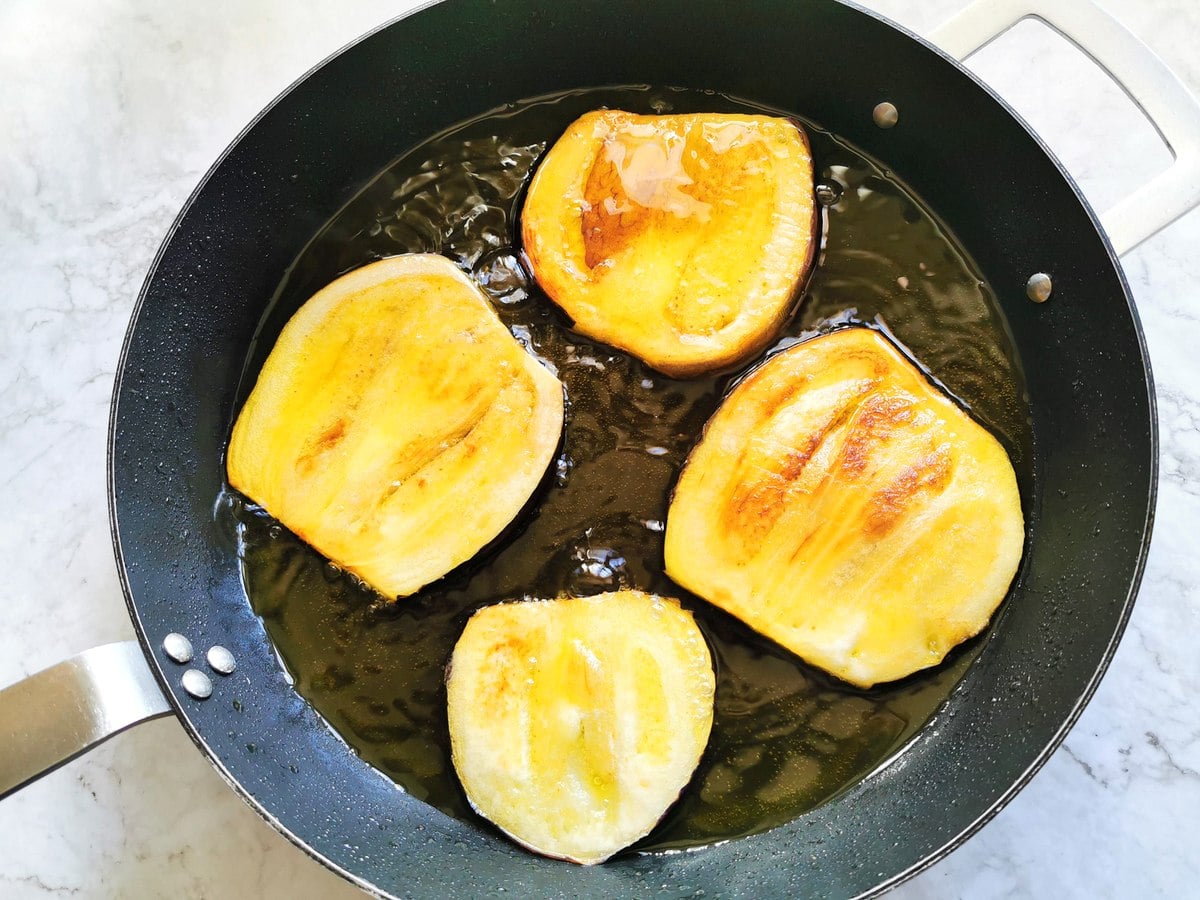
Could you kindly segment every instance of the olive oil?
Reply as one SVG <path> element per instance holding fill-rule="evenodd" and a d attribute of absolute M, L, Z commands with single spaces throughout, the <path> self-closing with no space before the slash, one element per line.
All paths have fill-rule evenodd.
<path fill-rule="evenodd" d="M 637 112 L 763 112 L 760 108 L 722 95 L 668 89 L 626 88 L 580 91 L 511 105 L 463 124 L 412 149 L 377 176 L 318 233 L 290 268 L 264 318 L 244 376 L 243 399 L 283 323 L 310 295 L 342 273 L 376 259 L 404 252 L 440 252 L 471 274 L 492 298 L 503 322 L 566 385 L 567 407 L 563 445 L 541 488 L 507 532 L 469 563 L 411 597 L 390 603 L 332 565 L 243 499 L 230 495 L 224 504 L 237 537 L 246 591 L 300 692 L 357 753 L 413 795 L 457 817 L 483 824 L 466 802 L 450 762 L 444 670 L 458 636 L 474 609 L 501 600 L 636 588 L 678 598 L 693 611 L 712 648 L 718 678 L 710 743 L 688 789 L 638 851 L 699 846 L 768 829 L 803 814 L 887 762 L 936 712 L 979 652 L 986 634 L 957 649 L 942 666 L 866 692 L 834 681 L 677 586 L 663 574 L 662 537 L 670 491 L 688 452 L 731 383 L 765 356 L 803 337 L 854 322 L 885 330 L 913 355 L 929 376 L 998 437 L 1011 456 L 1026 498 L 1031 488 L 1029 413 L 1019 362 L 994 295 L 937 217 L 895 176 L 845 142 L 806 121 L 823 210 L 824 243 L 793 320 L 774 346 L 736 371 L 684 381 L 665 377 L 623 353 L 581 337 L 527 276 L 518 242 L 521 199 L 539 158 L 571 121 L 586 111 L 606 106 Z"/>

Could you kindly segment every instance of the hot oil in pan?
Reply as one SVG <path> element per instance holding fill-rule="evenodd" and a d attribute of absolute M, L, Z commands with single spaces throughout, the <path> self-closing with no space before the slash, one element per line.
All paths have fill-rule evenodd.
<path fill-rule="evenodd" d="M 728 98 L 694 92 L 627 89 L 588 91 L 522 104 L 483 117 L 414 149 L 378 177 L 323 229 L 292 266 L 269 312 L 247 369 L 246 391 L 286 318 L 306 299 L 336 276 L 370 261 L 403 252 L 439 252 L 456 261 L 485 287 L 510 330 L 564 381 L 569 401 L 563 449 L 545 484 L 513 527 L 478 559 L 410 598 L 388 605 L 257 511 L 232 500 L 243 555 L 245 588 L 301 692 L 359 754 L 418 798 L 474 822 L 450 761 L 443 670 L 465 622 L 478 606 L 506 599 L 594 593 L 627 585 L 679 597 L 694 611 L 714 650 L 718 679 L 713 736 L 692 784 L 641 849 L 699 845 L 760 831 L 794 818 L 875 769 L 933 715 L 978 653 L 981 641 L 970 642 L 934 671 L 867 692 L 849 688 L 813 670 L 736 621 L 686 593 L 663 575 L 662 539 L 670 488 L 704 424 L 736 374 L 681 381 L 664 377 L 629 357 L 578 336 L 521 269 L 515 234 L 523 191 L 541 154 L 575 116 L 604 105 L 638 112 L 759 111 Z M 995 298 L 928 210 L 888 173 L 843 142 L 809 126 L 819 197 L 827 210 L 827 240 L 796 319 L 780 342 L 854 321 L 888 329 L 1006 445 L 1028 497 L 1030 440 L 1022 377 Z"/>

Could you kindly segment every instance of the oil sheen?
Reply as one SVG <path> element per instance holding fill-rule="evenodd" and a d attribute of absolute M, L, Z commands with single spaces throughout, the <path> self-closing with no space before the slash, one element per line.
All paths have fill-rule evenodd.
<path fill-rule="evenodd" d="M 761 831 L 793 819 L 852 785 L 896 755 L 947 699 L 987 637 L 968 641 L 937 668 L 869 691 L 856 690 L 816 671 L 735 620 L 675 586 L 663 573 L 662 540 L 669 494 L 689 450 L 733 381 L 765 356 L 804 337 L 854 322 L 886 330 L 936 382 L 1000 439 L 1014 462 L 1025 498 L 1031 492 L 1029 414 L 1019 363 L 995 297 L 937 217 L 888 170 L 813 123 L 805 123 L 813 154 L 825 240 L 791 323 L 774 346 L 733 372 L 687 380 L 671 380 L 612 348 L 582 338 L 530 279 L 522 263 L 518 222 L 523 194 L 540 157 L 573 119 L 605 106 L 641 113 L 764 112 L 723 95 L 665 89 L 627 88 L 584 91 L 509 105 L 428 140 L 381 172 L 316 235 L 290 268 L 263 320 L 243 378 L 243 398 L 286 319 L 314 292 L 347 270 L 406 251 L 443 253 L 479 281 L 512 333 L 563 380 L 568 400 L 563 446 L 540 489 L 510 528 L 474 560 L 411 597 L 390 604 L 324 559 L 244 499 L 230 494 L 217 506 L 236 533 L 246 591 L 300 692 L 357 753 L 414 796 L 482 828 L 491 828 L 470 810 L 452 768 L 446 719 L 445 666 L 465 622 L 479 606 L 516 598 L 584 595 L 628 586 L 680 598 L 710 641 L 718 678 L 711 741 L 688 789 L 636 851 L 698 846 Z"/>

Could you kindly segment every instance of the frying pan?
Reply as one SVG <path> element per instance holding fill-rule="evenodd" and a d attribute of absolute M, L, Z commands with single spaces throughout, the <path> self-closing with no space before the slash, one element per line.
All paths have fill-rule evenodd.
<path fill-rule="evenodd" d="M 264 114 L 212 171 L 177 222 L 148 278 L 122 357 L 111 426 L 110 463 L 115 538 L 126 594 L 142 645 L 100 648 L 0 693 L 6 789 L 145 716 L 173 710 L 222 773 L 276 826 L 334 868 L 387 894 L 482 893 L 497 886 L 533 894 L 592 892 L 615 895 L 703 887 L 745 894 L 855 894 L 896 881 L 951 847 L 998 809 L 1055 747 L 1089 696 L 1119 637 L 1140 575 L 1153 507 L 1156 456 L 1152 394 L 1140 332 L 1113 249 L 1125 250 L 1195 203 L 1198 183 L 1195 103 L 1143 50 L 1086 3 L 1056 3 L 1052 20 L 1065 31 L 1083 34 L 1154 116 L 1179 155 L 1175 166 L 1107 218 L 1111 246 L 1065 174 L 1008 110 L 947 58 L 863 12 L 834 2 L 765 2 L 697 17 L 692 3 L 487 4 L 452 0 L 374 34 L 321 68 Z M 453 122 L 508 101 L 564 88 L 613 83 L 652 83 L 714 88 L 804 113 L 890 163 L 950 224 L 998 292 L 1027 369 L 1037 451 L 1029 553 L 1024 571 L 979 660 L 940 716 L 899 760 L 824 807 L 772 832 L 691 855 L 631 858 L 588 872 L 531 857 L 398 793 L 344 747 L 293 692 L 242 593 L 235 560 L 215 532 L 210 505 L 221 483 L 220 455 L 240 367 L 265 302 L 285 268 L 318 225 L 396 152 Z M 212 699 L 191 698 L 161 644 L 170 631 L 230 648 L 254 698 L 235 715 L 219 680 Z M 973 7 L 937 35 L 943 46 L 964 53 L 1031 10 L 1013 3 Z M 1029 276 L 1045 270 L 1053 275 L 1051 302 L 1035 306 L 1024 297 Z M 880 130 L 869 113 L 882 98 L 898 106 L 902 124 Z M 768 73 L 750 71 L 745 59 L 787 59 Z M 829 48 L 860 63 L 851 69 L 830 65 Z M 478 58 L 505 58 L 511 64 L 479 71 Z M 456 36 L 473 35 L 469 53 Z"/>

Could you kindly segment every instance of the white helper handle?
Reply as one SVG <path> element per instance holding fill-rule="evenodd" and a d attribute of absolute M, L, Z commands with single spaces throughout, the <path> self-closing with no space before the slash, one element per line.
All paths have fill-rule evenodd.
<path fill-rule="evenodd" d="M 1099 217 L 1116 253 L 1122 256 L 1200 204 L 1200 104 L 1162 60 L 1114 18 L 1089 0 L 976 0 L 928 35 L 928 40 L 961 62 L 1019 22 L 1032 17 L 1045 22 L 1090 57 L 1116 82 L 1147 117 L 1174 157 L 1173 165 Z"/>

